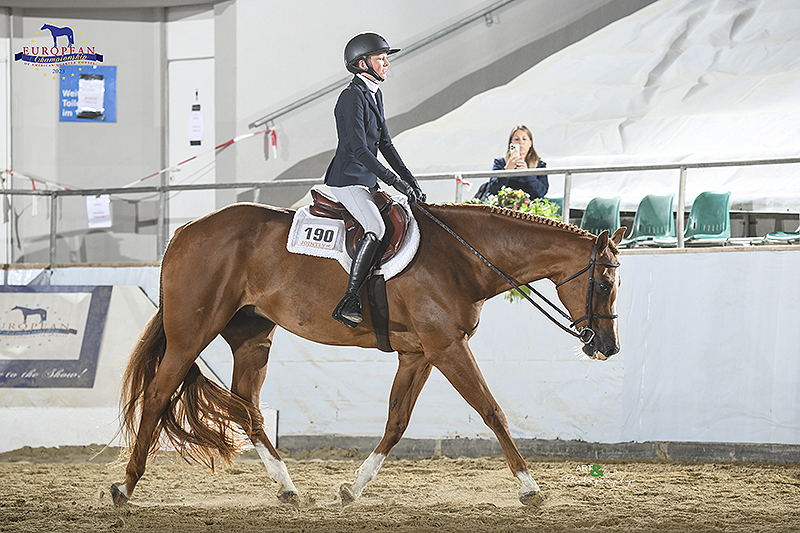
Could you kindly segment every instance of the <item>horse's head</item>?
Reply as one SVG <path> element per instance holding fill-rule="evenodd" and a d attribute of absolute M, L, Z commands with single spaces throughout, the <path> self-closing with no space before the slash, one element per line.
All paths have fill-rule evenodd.
<path fill-rule="evenodd" d="M 616 299 L 620 281 L 618 272 L 617 247 L 625 232 L 625 228 L 620 228 L 610 238 L 608 231 L 603 231 L 595 240 L 588 263 L 584 258 L 576 259 L 576 263 L 582 265 L 576 268 L 575 273 L 566 277 L 556 284 L 559 297 L 567 308 L 583 343 L 583 350 L 589 357 L 604 360 L 619 352 L 620 346 L 617 328 Z"/>

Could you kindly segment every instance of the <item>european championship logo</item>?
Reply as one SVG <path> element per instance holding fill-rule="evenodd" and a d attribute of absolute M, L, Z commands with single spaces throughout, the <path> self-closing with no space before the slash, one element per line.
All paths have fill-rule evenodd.
<path fill-rule="evenodd" d="M 57 79 L 60 72 L 60 65 L 92 65 L 103 62 L 103 56 L 96 51 L 95 46 L 88 45 L 86 39 L 82 39 L 82 34 L 73 27 L 62 22 L 61 26 L 50 24 L 43 24 L 37 34 L 37 38 L 31 39 L 31 45 L 22 47 L 21 51 L 15 54 L 15 60 L 34 67 L 45 76 L 51 75 L 52 79 Z M 76 45 L 76 36 L 78 41 Z"/>

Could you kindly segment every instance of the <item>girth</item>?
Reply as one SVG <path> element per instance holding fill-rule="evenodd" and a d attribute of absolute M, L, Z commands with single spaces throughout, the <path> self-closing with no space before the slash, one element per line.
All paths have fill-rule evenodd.
<path fill-rule="evenodd" d="M 386 227 L 386 232 L 378 252 L 380 262 L 384 262 L 392 258 L 400 248 L 404 240 L 408 227 L 408 215 L 403 206 L 393 201 L 386 192 L 376 189 L 372 194 Z M 318 190 L 312 188 L 311 193 L 313 202 L 309 207 L 309 213 L 318 217 L 344 220 L 345 226 L 345 249 L 350 257 L 354 259 L 358 245 L 364 233 L 364 229 L 342 204 Z"/>

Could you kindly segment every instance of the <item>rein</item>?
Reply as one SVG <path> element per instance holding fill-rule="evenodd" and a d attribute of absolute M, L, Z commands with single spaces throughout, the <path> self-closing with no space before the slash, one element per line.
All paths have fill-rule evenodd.
<path fill-rule="evenodd" d="M 510 285 L 529 302 L 556 325 L 564 331 L 577 338 L 585 345 L 591 344 L 596 332 L 592 329 L 593 318 L 614 319 L 619 315 L 594 315 L 592 311 L 593 291 L 595 280 L 594 276 L 595 264 L 612 268 L 621 266 L 617 263 L 596 262 L 597 244 L 595 240 L 589 264 L 581 270 L 556 285 L 557 288 L 589 271 L 589 279 L 587 291 L 586 314 L 582 317 L 573 321 L 569 314 L 561 309 L 529 284 L 523 285 L 566 319 L 572 322 L 566 327 L 555 317 L 523 291 L 519 285 L 495 266 L 483 255 L 447 225 L 419 203 L 415 201 L 414 205 L 433 221 L 457 240 Z M 587 326 L 582 328 L 575 327 L 583 321 L 587 321 Z M 575 332 L 572 328 L 578 329 Z"/>

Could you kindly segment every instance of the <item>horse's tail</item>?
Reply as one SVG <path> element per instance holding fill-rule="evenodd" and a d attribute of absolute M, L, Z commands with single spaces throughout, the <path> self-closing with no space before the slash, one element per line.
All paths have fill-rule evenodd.
<path fill-rule="evenodd" d="M 154 456 L 162 445 L 170 444 L 184 459 L 191 459 L 214 470 L 216 456 L 229 464 L 245 443 L 244 438 L 251 436 L 263 425 L 263 416 L 256 406 L 204 377 L 196 363 L 193 363 L 179 388 L 172 396 L 166 409 L 159 415 L 152 439 L 148 444 L 148 456 Z M 145 391 L 154 378 L 159 365 L 165 353 L 167 341 L 163 325 L 162 306 L 158 310 L 147 325 L 131 355 L 124 374 L 122 397 L 123 441 L 126 449 L 130 453 L 135 442 Z"/>

